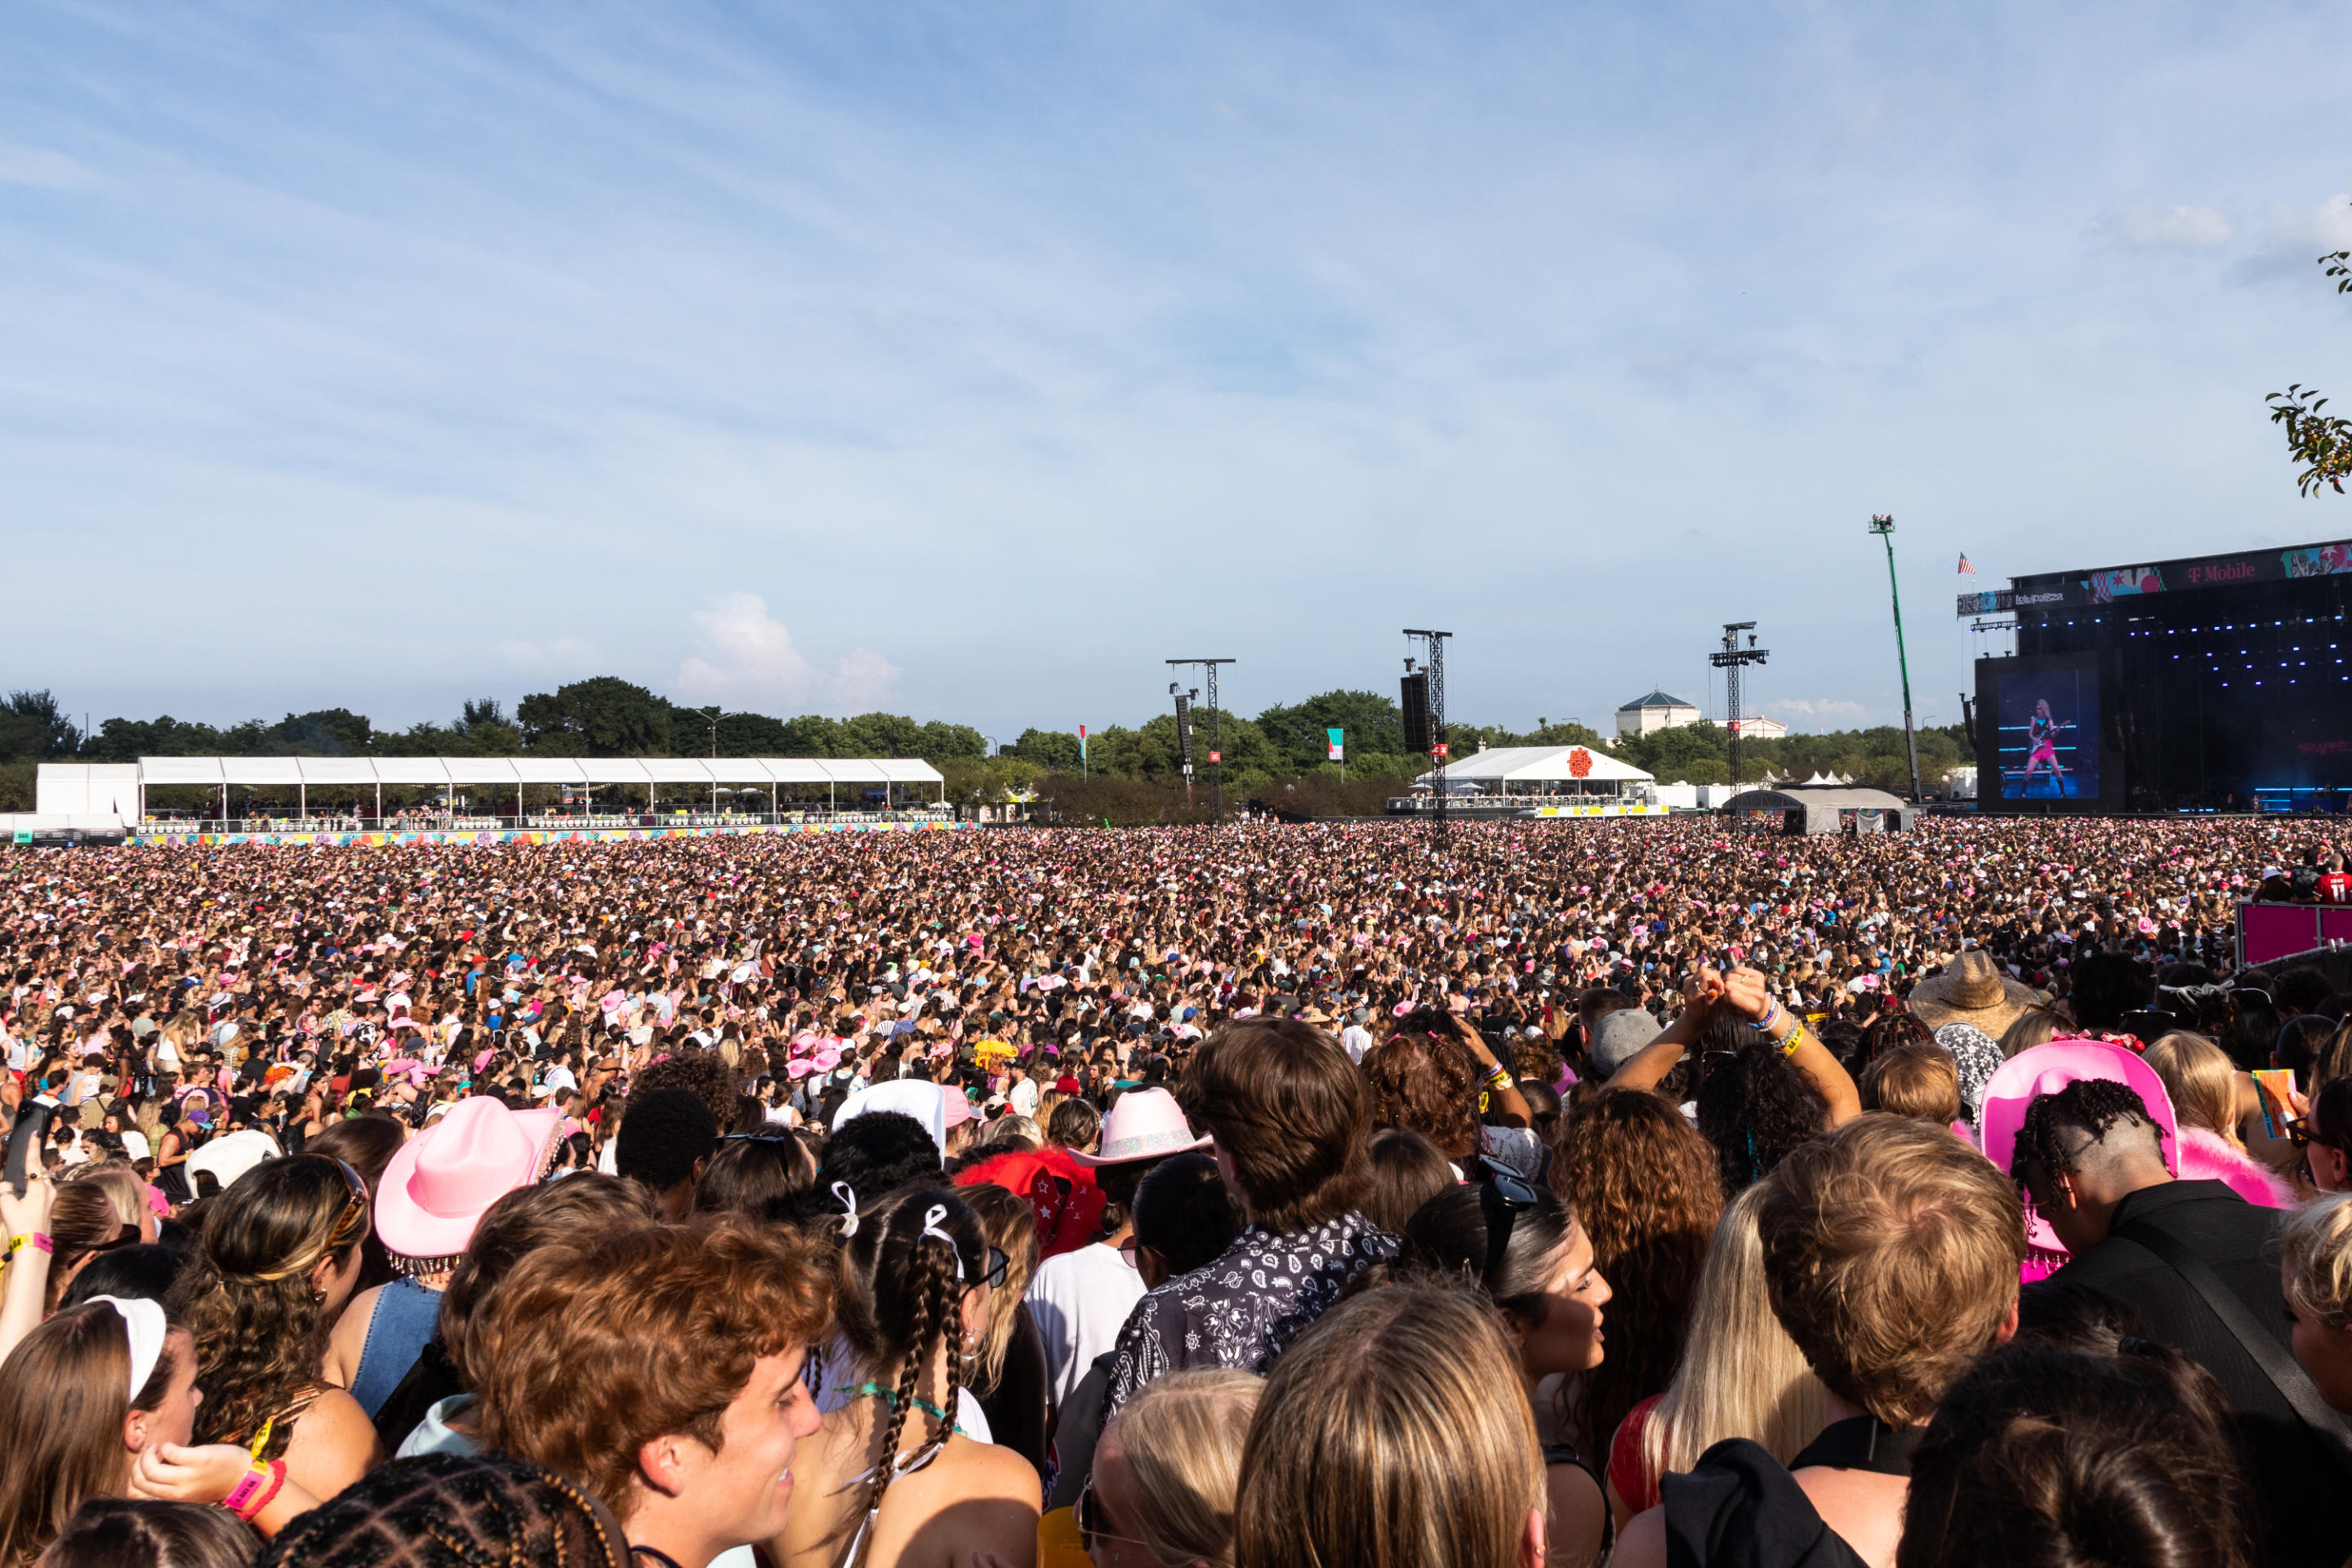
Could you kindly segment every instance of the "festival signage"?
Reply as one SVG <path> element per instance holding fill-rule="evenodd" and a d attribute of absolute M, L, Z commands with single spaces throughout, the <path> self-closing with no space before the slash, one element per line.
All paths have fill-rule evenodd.
<path fill-rule="evenodd" d="M 1328 760 L 1335 763 L 1344 761 L 1343 730 L 1339 728 L 1327 728 L 1327 733 L 1328 747 Z"/>
<path fill-rule="evenodd" d="M 2100 605 L 2154 594 L 2352 574 L 2352 541 L 2347 541 L 2071 573 L 2016 577 L 2011 589 L 1958 595 L 1956 613 L 1961 616 L 2010 613 L 2020 610 Z"/>

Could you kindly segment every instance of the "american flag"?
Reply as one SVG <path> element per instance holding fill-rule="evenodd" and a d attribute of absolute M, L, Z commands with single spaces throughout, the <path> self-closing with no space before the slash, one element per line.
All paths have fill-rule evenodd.
<path fill-rule="evenodd" d="M 1976 574 L 1976 570 L 1963 552 L 1958 557 L 1958 573 L 1963 574 Z"/>

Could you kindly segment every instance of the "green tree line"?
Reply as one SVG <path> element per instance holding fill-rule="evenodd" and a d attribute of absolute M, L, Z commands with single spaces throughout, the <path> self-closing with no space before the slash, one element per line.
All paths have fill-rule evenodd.
<path fill-rule="evenodd" d="M 49 691 L 13 691 L 0 706 L 0 764 L 28 765 L 43 759 L 126 763 L 142 755 L 497 755 L 680 756 L 877 757 L 921 758 L 941 768 L 951 797 L 975 804 L 1036 790 L 1061 774 L 1127 780 L 1164 788 L 1181 786 L 1181 750 L 1175 715 L 1163 712 L 1136 726 L 1108 725 L 1087 737 L 1083 764 L 1076 732 L 1027 729 L 992 757 L 977 728 L 878 712 L 838 720 L 814 714 L 784 717 L 692 709 L 620 679 L 604 676 L 524 696 L 509 713 L 496 698 L 467 701 L 453 720 L 379 731 L 367 717 L 339 707 L 221 727 L 162 716 L 152 720 L 107 719 L 84 733 Z M 1390 789 L 1427 770 L 1428 759 L 1406 751 L 1401 709 L 1390 696 L 1345 689 L 1266 708 L 1254 718 L 1197 707 L 1192 712 L 1196 781 L 1208 783 L 1210 750 L 1219 751 L 1227 796 L 1244 796 L 1278 781 L 1322 780 Z M 1448 724 L 1445 739 L 1456 759 L 1490 747 L 1582 744 L 1601 748 L 1668 782 L 1731 783 L 1727 732 L 1715 725 L 1694 725 L 1611 742 L 1584 724 L 1542 722 L 1526 731 L 1494 725 Z M 1742 780 L 1827 773 L 1850 775 L 1884 788 L 1908 788 L 1903 731 L 1884 727 L 1745 742 L 1740 752 Z M 1957 728 L 1929 728 L 1917 732 L 1922 779 L 1931 789 L 1946 768 L 1972 760 Z M 1343 731 L 1346 763 L 1328 761 L 1327 731 Z"/>
<path fill-rule="evenodd" d="M 510 715 L 494 697 L 467 701 L 451 721 L 424 721 L 401 730 L 377 729 L 367 717 L 340 707 L 221 727 L 163 716 L 149 721 L 110 717 L 84 732 L 48 691 L 14 691 L 0 707 L 0 763 L 51 760 L 127 763 L 143 755 L 345 755 L 353 756 L 499 755 L 674 756 L 916 757 L 933 762 L 982 756 L 986 742 L 975 728 L 879 712 L 836 720 L 814 713 L 787 718 L 687 707 L 628 681 L 604 676 L 524 696 Z"/>

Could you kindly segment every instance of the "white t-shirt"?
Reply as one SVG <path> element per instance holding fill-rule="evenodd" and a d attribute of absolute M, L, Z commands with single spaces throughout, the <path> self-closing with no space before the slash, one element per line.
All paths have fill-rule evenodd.
<path fill-rule="evenodd" d="M 1364 1056 L 1374 1043 L 1370 1033 L 1360 1025 L 1351 1023 L 1340 1032 L 1340 1042 L 1352 1060 L 1360 1065 Z"/>
<path fill-rule="evenodd" d="M 1032 1279 L 1025 1299 L 1045 1348 L 1050 1395 L 1057 1407 L 1068 1398 L 1097 1357 L 1113 1349 L 1132 1310 L 1147 1290 L 1130 1256 L 1105 1243 L 1094 1243 L 1045 1260 Z"/>

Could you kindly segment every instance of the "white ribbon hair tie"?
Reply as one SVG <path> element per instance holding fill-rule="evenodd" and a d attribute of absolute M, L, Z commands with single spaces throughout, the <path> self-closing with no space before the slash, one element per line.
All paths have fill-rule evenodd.
<path fill-rule="evenodd" d="M 947 1215 L 948 1210 L 944 1205 L 933 1205 L 926 1212 L 921 1237 L 935 1237 L 947 1245 L 955 1261 L 957 1281 L 961 1284 L 965 1279 L 965 1272 L 960 1249 L 951 1237 L 941 1228 L 941 1223 Z"/>
<path fill-rule="evenodd" d="M 845 1206 L 845 1212 L 841 1218 L 841 1237 L 845 1239 L 857 1234 L 859 1224 L 856 1193 L 846 1182 L 836 1181 L 831 1184 L 831 1191 Z"/>
<path fill-rule="evenodd" d="M 92 1303 L 104 1303 L 112 1307 L 124 1324 L 129 1342 L 130 1368 L 128 1400 L 134 1401 L 151 1378 L 162 1356 L 168 1331 L 164 1310 L 161 1304 L 149 1299 L 127 1299 L 108 1295 L 89 1298 Z"/>

